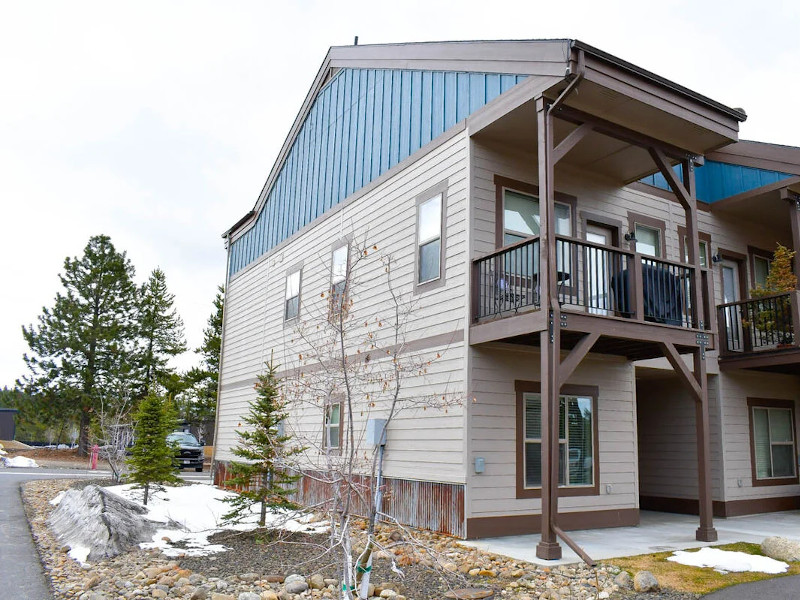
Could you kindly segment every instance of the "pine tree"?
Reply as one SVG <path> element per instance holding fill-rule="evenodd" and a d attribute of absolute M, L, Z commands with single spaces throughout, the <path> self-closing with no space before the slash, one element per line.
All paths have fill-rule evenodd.
<path fill-rule="evenodd" d="M 186 374 L 186 379 L 193 388 L 193 397 L 186 407 L 187 419 L 200 424 L 215 420 L 216 412 L 219 370 L 220 364 L 221 341 L 224 301 L 224 288 L 220 286 L 213 302 L 214 309 L 207 322 L 209 326 L 205 327 L 203 344 L 195 351 L 203 355 L 203 363 L 198 367 L 193 368 Z"/>
<path fill-rule="evenodd" d="M 139 366 L 141 370 L 142 386 L 141 395 L 143 396 L 154 390 L 155 385 L 165 386 L 174 370 L 168 367 L 169 359 L 186 351 L 183 322 L 174 307 L 174 295 L 168 292 L 165 275 L 161 268 L 155 268 L 139 292 L 139 341 L 141 345 Z"/>
<path fill-rule="evenodd" d="M 131 470 L 126 478 L 144 489 L 144 504 L 147 505 L 151 486 L 158 488 L 159 484 L 176 483 L 181 479 L 176 475 L 174 463 L 176 452 L 174 446 L 167 441 L 167 436 L 173 429 L 175 422 L 175 414 L 169 400 L 154 393 L 150 393 L 141 401 L 135 417 L 135 439 L 128 462 Z"/>
<path fill-rule="evenodd" d="M 260 505 L 259 526 L 265 526 L 267 508 L 297 508 L 288 497 L 295 491 L 288 486 L 297 481 L 298 476 L 287 473 L 285 461 L 289 456 L 303 452 L 302 448 L 286 448 L 285 444 L 291 437 L 280 434 L 278 424 L 285 419 L 285 403 L 281 398 L 275 365 L 271 362 L 266 365 L 266 373 L 259 374 L 256 386 L 257 398 L 250 404 L 249 415 L 243 420 L 252 428 L 244 431 L 236 431 L 240 443 L 231 452 L 249 462 L 231 462 L 229 469 L 233 477 L 225 482 L 225 486 L 242 489 L 238 495 L 229 499 L 233 509 L 223 517 L 227 520 L 238 521 L 248 514 L 252 506 Z"/>
<path fill-rule="evenodd" d="M 133 282 L 134 268 L 124 252 L 118 253 L 108 236 L 99 235 L 91 237 L 81 258 L 65 258 L 63 274 L 58 275 L 65 290 L 57 294 L 52 308 L 44 308 L 36 326 L 22 327 L 23 335 L 30 348 L 30 353 L 23 357 L 30 372 L 22 381 L 26 392 L 49 403 L 55 414 L 77 420 L 80 424 L 79 451 L 85 455 L 88 444 L 89 424 L 93 413 L 103 401 L 110 402 L 119 382 L 128 380 L 132 367 L 135 338 L 135 310 L 136 288 Z"/>

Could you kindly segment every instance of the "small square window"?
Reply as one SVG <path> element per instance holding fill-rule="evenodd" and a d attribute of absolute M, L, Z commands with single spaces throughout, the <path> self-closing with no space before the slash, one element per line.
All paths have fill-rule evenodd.
<path fill-rule="evenodd" d="M 707 258 L 709 254 L 708 249 L 709 245 L 707 241 L 701 239 L 699 243 L 700 255 L 700 264 L 701 268 L 707 268 L 708 266 Z M 689 263 L 689 246 L 687 237 L 683 235 L 684 258 L 684 262 Z"/>
<path fill-rule="evenodd" d="M 299 317 L 300 295 L 301 269 L 287 275 L 286 282 L 285 305 L 285 311 L 284 316 L 286 321 Z"/>
<path fill-rule="evenodd" d="M 771 266 L 771 262 L 769 258 L 763 256 L 753 255 L 753 280 L 756 288 L 766 288 L 767 280 Z"/>

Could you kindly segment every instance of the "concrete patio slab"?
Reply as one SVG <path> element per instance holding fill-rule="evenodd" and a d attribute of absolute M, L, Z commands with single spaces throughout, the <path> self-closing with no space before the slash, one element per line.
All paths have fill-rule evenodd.
<path fill-rule="evenodd" d="M 800 540 L 800 511 L 791 511 L 715 519 L 714 524 L 720 539 L 712 543 L 700 542 L 695 539 L 695 531 L 699 523 L 697 516 L 647 511 L 641 511 L 639 526 L 575 531 L 567 533 L 593 560 L 600 561 L 618 557 L 695 548 L 737 542 L 747 542 L 760 543 L 765 537 L 778 536 Z M 537 558 L 535 554 L 537 544 L 540 540 L 539 534 L 479 539 L 461 542 L 467 545 L 493 553 L 541 565 L 557 565 L 580 563 L 580 558 L 562 542 L 563 558 L 557 561 L 548 561 Z"/>

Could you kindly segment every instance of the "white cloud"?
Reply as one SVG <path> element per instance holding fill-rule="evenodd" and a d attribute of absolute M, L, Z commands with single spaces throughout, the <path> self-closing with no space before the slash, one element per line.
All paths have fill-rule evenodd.
<path fill-rule="evenodd" d="M 216 286 L 224 280 L 224 253 L 219 235 L 252 207 L 329 45 L 349 44 L 357 34 L 361 43 L 456 39 L 575 37 L 730 105 L 744 107 L 750 116 L 741 137 L 800 146 L 800 120 L 794 119 L 800 9 L 792 2 L 679 2 L 652 4 L 615 1 L 562 3 L 461 1 L 457 3 L 414 0 L 389 4 L 359 0 L 338 2 L 306 1 L 292 3 L 238 2 L 21 2 L 0 4 L 0 221 L 4 226 L 0 254 L 4 291 L 0 314 L 0 385 L 10 384 L 23 373 L 21 325 L 35 321 L 42 306 L 51 304 L 58 287 L 57 275 L 65 257 L 79 255 L 91 234 L 105 233 L 131 257 L 142 280 L 155 265 L 163 267 L 186 325 L 191 348 L 199 345 Z"/>

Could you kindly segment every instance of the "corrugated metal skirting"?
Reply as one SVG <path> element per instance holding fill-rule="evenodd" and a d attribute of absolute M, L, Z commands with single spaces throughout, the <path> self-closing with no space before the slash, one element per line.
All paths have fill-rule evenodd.
<path fill-rule="evenodd" d="M 430 482 L 404 479 L 384 478 L 383 512 L 405 525 L 451 535 L 462 538 L 466 536 L 464 513 L 464 484 Z M 295 500 L 305 506 L 322 508 L 333 499 L 332 484 L 321 481 L 321 477 L 304 477 L 296 484 L 297 492 Z M 354 504 L 354 513 L 362 516 L 367 514 L 373 488 L 370 476 L 357 476 L 352 485 L 353 492 L 351 497 Z M 218 461 L 214 465 L 213 475 L 214 485 L 220 485 L 227 477 L 226 463 Z"/>

